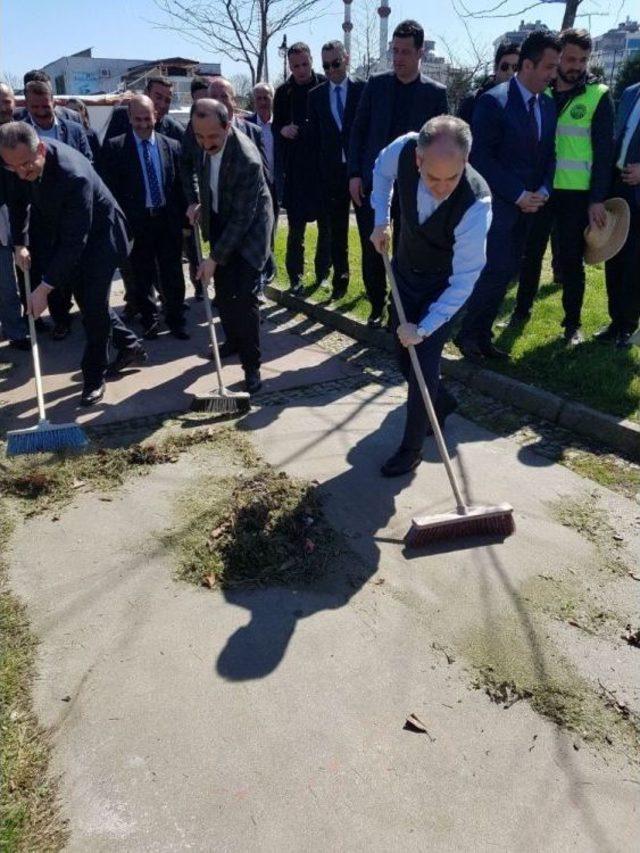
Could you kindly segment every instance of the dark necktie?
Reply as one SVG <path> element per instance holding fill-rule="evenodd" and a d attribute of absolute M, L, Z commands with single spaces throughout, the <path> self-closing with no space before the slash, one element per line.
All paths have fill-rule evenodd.
<path fill-rule="evenodd" d="M 336 102 L 336 107 L 339 119 L 340 129 L 342 129 L 344 112 L 344 105 L 342 99 L 342 88 L 336 85 L 335 90 Z"/>
<path fill-rule="evenodd" d="M 539 131 L 535 111 L 536 97 L 532 95 L 529 99 L 528 112 L 528 131 L 531 145 L 533 152 L 537 151 L 539 140 Z"/>
<path fill-rule="evenodd" d="M 149 140 L 142 140 L 143 152 L 143 156 L 148 182 L 151 202 L 151 206 L 155 208 L 162 206 L 162 198 L 157 174 L 152 161 L 149 148 L 150 144 Z"/>

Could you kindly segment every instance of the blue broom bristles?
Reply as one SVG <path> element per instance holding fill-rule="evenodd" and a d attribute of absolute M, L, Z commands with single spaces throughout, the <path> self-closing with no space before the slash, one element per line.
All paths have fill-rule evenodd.
<path fill-rule="evenodd" d="M 7 445 L 6 452 L 8 456 L 15 455 L 55 452 L 70 449 L 82 449 L 88 445 L 88 439 L 84 431 L 76 424 L 53 425 L 43 421 L 33 428 L 11 431 L 7 432 Z"/>

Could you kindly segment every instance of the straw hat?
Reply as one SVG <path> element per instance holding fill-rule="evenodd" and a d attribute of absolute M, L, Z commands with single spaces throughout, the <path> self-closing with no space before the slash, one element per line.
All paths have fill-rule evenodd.
<path fill-rule="evenodd" d="M 584 230 L 585 244 L 584 260 L 588 264 L 593 265 L 610 259 L 618 253 L 626 242 L 630 225 L 630 210 L 627 202 L 623 198 L 615 197 L 604 201 L 606 212 L 606 225 L 601 228 L 593 228 L 589 226 Z"/>

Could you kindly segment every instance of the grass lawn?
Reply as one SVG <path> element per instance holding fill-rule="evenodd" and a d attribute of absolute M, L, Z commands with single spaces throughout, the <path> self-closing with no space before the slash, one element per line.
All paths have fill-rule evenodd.
<path fill-rule="evenodd" d="M 583 311 L 583 330 L 587 339 L 585 343 L 571 350 L 563 346 L 561 323 L 562 318 L 561 289 L 552 280 L 550 265 L 545 261 L 538 298 L 530 321 L 521 331 L 497 330 L 496 344 L 511 352 L 510 363 L 491 364 L 491 368 L 526 382 L 570 398 L 616 416 L 640 420 L 640 349 L 620 350 L 591 341 L 593 333 L 608 322 L 603 268 L 587 267 L 587 286 Z M 368 317 L 369 305 L 364 293 L 360 265 L 360 251 L 357 230 L 354 224 L 350 229 L 349 246 L 351 281 L 347 293 L 336 305 L 337 310 L 364 320 Z M 329 288 L 315 288 L 314 283 L 313 256 L 316 242 L 316 226 L 312 223 L 307 230 L 305 277 L 305 297 L 322 303 L 329 300 Z M 286 220 L 281 219 L 276 239 L 276 253 L 279 270 L 279 286 L 288 286 L 285 267 Z M 509 316 L 515 299 L 515 286 L 511 286 L 504 304 L 501 319 Z"/>

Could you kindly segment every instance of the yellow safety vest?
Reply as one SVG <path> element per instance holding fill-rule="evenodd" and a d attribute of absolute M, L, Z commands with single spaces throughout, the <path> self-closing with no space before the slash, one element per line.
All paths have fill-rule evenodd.
<path fill-rule="evenodd" d="M 608 91 L 608 87 L 600 83 L 591 83 L 586 85 L 584 92 L 571 99 L 558 117 L 556 136 L 556 168 L 554 180 L 554 188 L 568 190 L 588 190 L 590 186 L 593 155 L 591 136 L 591 124 L 593 116 L 600 100 Z"/>

